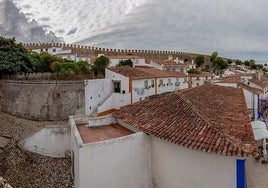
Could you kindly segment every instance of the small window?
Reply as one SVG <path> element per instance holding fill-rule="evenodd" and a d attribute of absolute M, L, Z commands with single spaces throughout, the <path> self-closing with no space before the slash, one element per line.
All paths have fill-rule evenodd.
<path fill-rule="evenodd" d="M 171 79 L 168 79 L 168 81 L 167 85 L 173 85 L 171 83 Z"/>
<path fill-rule="evenodd" d="M 154 87 L 154 80 L 151 80 L 151 87 Z"/>
<path fill-rule="evenodd" d="M 163 85 L 163 80 L 159 80 L 159 86 L 163 86 L 164 84 Z"/>
<path fill-rule="evenodd" d="M 148 80 L 145 80 L 144 83 L 144 87 L 147 88 L 148 88 Z"/>
<path fill-rule="evenodd" d="M 45 50 L 46 51 L 48 51 L 47 47 Z"/>
<path fill-rule="evenodd" d="M 56 52 L 56 49 L 54 48 L 53 47 L 52 52 Z"/>

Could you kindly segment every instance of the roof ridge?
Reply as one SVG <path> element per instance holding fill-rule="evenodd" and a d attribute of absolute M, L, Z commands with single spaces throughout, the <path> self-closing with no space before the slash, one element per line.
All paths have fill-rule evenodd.
<path fill-rule="evenodd" d="M 214 131 L 227 141 L 231 143 L 234 147 L 240 147 L 246 153 L 252 153 L 252 151 L 249 146 L 246 145 L 242 143 L 242 141 L 230 135 L 225 131 L 222 129 L 216 124 L 208 120 L 210 119 L 203 113 L 198 110 L 191 101 L 187 99 L 187 97 L 183 95 L 183 92 L 179 92 L 181 93 L 178 93 L 184 102 L 188 104 L 193 111 L 199 115 L 202 119 L 203 120 L 208 124 L 209 128 L 213 129 Z M 243 92 L 242 88 L 241 91 Z"/>

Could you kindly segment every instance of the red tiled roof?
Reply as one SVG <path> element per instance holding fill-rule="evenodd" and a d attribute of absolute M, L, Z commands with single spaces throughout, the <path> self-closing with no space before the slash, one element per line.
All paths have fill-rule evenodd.
<path fill-rule="evenodd" d="M 139 70 L 132 67 L 127 66 L 123 66 L 121 67 L 113 67 L 107 68 L 107 69 L 122 75 L 133 79 L 139 79 L 154 78 L 154 76 L 152 75 Z"/>
<path fill-rule="evenodd" d="M 249 82 L 253 82 L 252 83 L 261 87 L 264 88 L 268 86 L 268 83 L 266 82 L 261 81 L 256 79 L 250 79 Z"/>
<path fill-rule="evenodd" d="M 156 77 L 162 77 L 160 78 L 169 77 L 187 77 L 187 75 L 181 72 L 169 71 L 165 71 L 153 68 L 147 67 L 137 67 L 135 68 L 141 71 L 152 75 Z"/>
<path fill-rule="evenodd" d="M 201 72 L 197 73 L 190 73 L 188 74 L 190 78 L 191 77 L 212 77 L 213 75 L 208 72 Z"/>
<path fill-rule="evenodd" d="M 166 96 L 150 100 L 146 100 L 129 105 L 122 108 L 114 113 L 115 117 L 132 126 L 146 133 L 170 142 L 195 150 L 230 156 L 258 156 L 257 149 L 253 134 L 243 93 L 242 89 L 224 87 L 208 84 L 202 86 Z"/>
<path fill-rule="evenodd" d="M 228 76 L 223 78 L 219 81 L 216 83 L 239 83 L 240 81 L 240 76 L 235 75 L 233 76 Z"/>
<path fill-rule="evenodd" d="M 240 87 L 245 89 L 255 94 L 259 94 L 263 93 L 263 91 L 259 89 L 252 87 L 243 83 L 240 83 L 239 85 Z"/>

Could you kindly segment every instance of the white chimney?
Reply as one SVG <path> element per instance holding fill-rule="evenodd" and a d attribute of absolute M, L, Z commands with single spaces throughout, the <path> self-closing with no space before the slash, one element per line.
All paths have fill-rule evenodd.
<path fill-rule="evenodd" d="M 171 55 L 169 55 L 168 58 L 168 60 L 173 60 L 173 56 Z"/>

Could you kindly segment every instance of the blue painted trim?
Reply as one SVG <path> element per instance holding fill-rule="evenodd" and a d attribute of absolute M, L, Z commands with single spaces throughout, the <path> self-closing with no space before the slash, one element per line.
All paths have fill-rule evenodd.
<path fill-rule="evenodd" d="M 245 169 L 245 159 L 237 159 L 236 162 L 236 176 L 237 184 L 237 188 L 246 188 Z"/>

